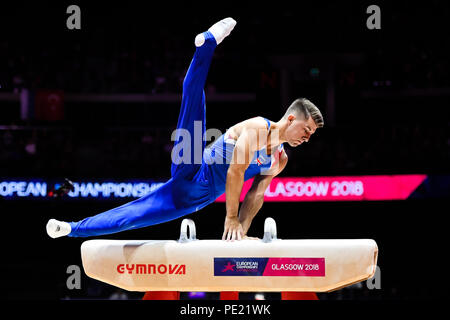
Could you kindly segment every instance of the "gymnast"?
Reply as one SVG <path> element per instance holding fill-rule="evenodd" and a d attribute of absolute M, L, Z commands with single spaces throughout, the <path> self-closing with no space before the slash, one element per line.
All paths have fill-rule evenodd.
<path fill-rule="evenodd" d="M 312 102 L 303 98 L 295 100 L 287 109 L 284 115 L 277 123 L 262 117 L 251 118 L 234 125 L 207 147 L 205 139 L 201 139 L 200 160 L 195 151 L 195 139 L 186 140 L 185 133 L 193 135 L 200 129 L 203 138 L 206 130 L 205 115 L 206 109 L 204 87 L 214 50 L 230 33 L 236 25 L 236 21 L 230 17 L 213 24 L 206 32 L 198 34 L 195 39 L 196 50 L 184 80 L 181 108 L 178 120 L 174 149 L 180 147 L 179 143 L 184 143 L 185 148 L 178 152 L 172 152 L 171 177 L 167 182 L 140 198 L 123 205 L 76 222 L 66 222 L 50 219 L 46 227 L 48 235 L 53 238 L 65 236 L 74 237 L 86 237 L 104 235 L 154 225 L 172 220 L 197 211 L 212 203 L 225 192 L 226 196 L 226 214 L 222 239 L 229 241 L 248 239 L 247 233 L 253 219 L 262 206 L 264 198 L 264 193 L 273 178 L 283 170 L 287 162 L 287 156 L 283 148 L 283 143 L 287 143 L 293 148 L 309 140 L 316 130 L 324 125 L 322 114 Z M 239 201 L 244 181 L 254 178 L 252 185 L 239 209 Z"/>

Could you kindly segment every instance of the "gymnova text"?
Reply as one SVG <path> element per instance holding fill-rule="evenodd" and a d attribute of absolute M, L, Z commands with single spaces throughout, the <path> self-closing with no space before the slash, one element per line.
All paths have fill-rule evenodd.
<path fill-rule="evenodd" d="M 130 274 L 179 274 L 186 275 L 186 265 L 184 264 L 178 265 L 180 264 L 161 264 L 157 265 L 153 264 L 119 264 L 116 268 L 117 272 L 121 274 L 127 273 Z"/>

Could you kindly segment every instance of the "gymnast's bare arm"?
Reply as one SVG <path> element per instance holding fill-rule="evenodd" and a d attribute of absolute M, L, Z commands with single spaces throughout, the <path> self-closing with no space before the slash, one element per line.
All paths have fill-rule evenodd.
<path fill-rule="evenodd" d="M 242 226 L 243 230 L 243 238 L 251 239 L 251 237 L 247 237 L 247 233 L 253 219 L 261 208 L 263 204 L 264 200 L 264 195 L 265 191 L 269 186 L 273 178 L 279 174 L 285 167 L 287 163 L 288 158 L 284 150 L 283 150 L 279 161 L 279 165 L 273 168 L 272 172 L 268 172 L 255 176 L 252 185 L 250 189 L 247 193 L 241 206 L 239 212 L 239 220 Z"/>
<path fill-rule="evenodd" d="M 251 134 L 244 128 L 236 142 L 231 162 L 227 172 L 226 183 L 226 216 L 223 236 L 222 240 L 241 240 L 243 235 L 243 229 L 238 216 L 239 202 L 243 184 L 244 182 L 244 174 L 249 165 L 254 153 L 256 150 L 256 144 L 251 142 Z"/>
<path fill-rule="evenodd" d="M 256 150 L 259 150 L 267 144 L 267 140 L 268 134 L 267 125 L 264 119 L 260 117 L 256 117 L 242 122 L 229 129 L 237 138 L 231 162 L 227 173 L 226 190 L 226 215 L 224 232 L 222 240 L 241 240 L 244 234 L 244 230 L 238 216 L 240 195 L 244 181 L 244 174 L 250 163 Z"/>

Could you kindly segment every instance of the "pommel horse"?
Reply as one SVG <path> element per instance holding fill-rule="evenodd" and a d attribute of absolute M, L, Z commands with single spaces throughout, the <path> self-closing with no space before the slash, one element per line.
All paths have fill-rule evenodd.
<path fill-rule="evenodd" d="M 316 292 L 330 292 L 370 278 L 375 274 L 379 247 L 373 239 L 342 239 L 310 240 L 278 239 L 275 220 L 267 218 L 264 225 L 264 237 L 260 240 L 225 241 L 221 240 L 197 240 L 195 223 L 189 219 L 182 220 L 180 236 L 179 240 L 89 240 L 82 243 L 81 248 L 82 263 L 86 275 L 92 278 L 129 291 L 147 292 L 143 298 L 147 300 L 179 300 L 179 292 L 196 291 L 221 292 L 221 300 L 237 300 L 239 292 L 281 292 L 283 300 L 302 300 L 317 299 Z"/>

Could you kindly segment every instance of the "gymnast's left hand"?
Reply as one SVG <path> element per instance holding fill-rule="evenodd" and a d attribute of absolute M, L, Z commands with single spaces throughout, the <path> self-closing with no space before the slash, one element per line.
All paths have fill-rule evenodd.
<path fill-rule="evenodd" d="M 223 235 L 222 240 L 232 241 L 237 240 L 242 240 L 243 234 L 244 234 L 242 225 L 241 224 L 238 217 L 231 217 L 227 216 L 225 220 L 224 232 Z"/>

